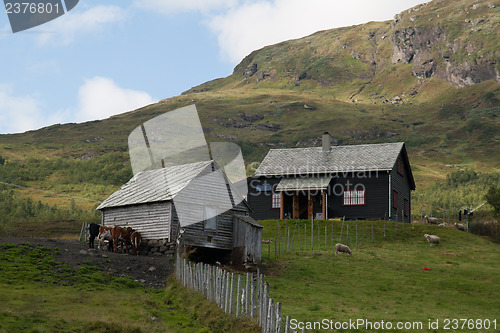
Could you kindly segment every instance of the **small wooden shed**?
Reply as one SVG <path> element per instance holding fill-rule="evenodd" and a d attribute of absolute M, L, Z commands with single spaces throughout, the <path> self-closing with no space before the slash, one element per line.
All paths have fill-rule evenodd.
<path fill-rule="evenodd" d="M 262 236 L 263 226 L 249 216 L 235 215 L 233 221 L 233 247 L 232 260 L 234 264 L 240 264 L 250 262 L 260 262 L 262 258 Z"/>
<path fill-rule="evenodd" d="M 222 169 L 213 161 L 199 162 L 140 172 L 103 202 L 97 209 L 102 212 L 102 224 L 110 226 L 119 225 L 123 227 L 131 227 L 141 233 L 145 240 L 164 240 L 171 243 L 176 242 L 181 227 L 184 231 L 182 238 L 185 245 L 232 251 L 235 231 L 234 227 L 235 216 L 248 220 L 245 216 L 252 210 L 225 175 Z M 236 231 L 245 230 L 238 227 Z"/>

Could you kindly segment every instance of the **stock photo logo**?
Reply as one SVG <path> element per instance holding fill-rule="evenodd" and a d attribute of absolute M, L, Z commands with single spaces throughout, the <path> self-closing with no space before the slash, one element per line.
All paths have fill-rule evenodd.
<path fill-rule="evenodd" d="M 51 21 L 63 15 L 73 9 L 78 4 L 79 0 L 33 0 L 29 1 L 25 0 L 4 0 L 5 10 L 8 16 L 12 31 L 14 33 L 26 30 Z"/>
<path fill-rule="evenodd" d="M 240 147 L 230 142 L 207 142 L 203 130 L 195 105 L 190 105 L 161 115 L 147 121 L 134 129 L 128 137 L 129 152 L 134 178 L 122 188 L 122 192 L 116 197 L 133 197 L 137 195 L 127 193 L 141 193 L 152 201 L 172 200 L 181 228 L 204 221 L 214 221 L 217 216 L 238 206 L 248 194 L 244 161 Z"/>

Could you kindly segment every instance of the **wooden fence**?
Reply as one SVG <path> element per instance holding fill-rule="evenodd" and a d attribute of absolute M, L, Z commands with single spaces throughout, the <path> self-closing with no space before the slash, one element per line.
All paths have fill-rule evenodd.
<path fill-rule="evenodd" d="M 201 263 L 195 264 L 183 258 L 178 255 L 176 263 L 176 278 L 182 283 L 184 287 L 200 293 L 210 301 L 216 303 L 225 313 L 234 315 L 238 317 L 247 317 L 254 318 L 261 327 L 263 333 L 279 333 L 283 332 L 287 333 L 292 332 L 290 326 L 290 317 L 286 316 L 284 320 L 281 311 L 281 303 L 275 301 L 269 297 L 269 284 L 266 282 L 263 274 L 255 273 L 240 274 L 225 271 L 219 267 Z"/>
<path fill-rule="evenodd" d="M 414 228 L 413 218 L 411 223 L 406 223 L 390 221 L 379 221 L 311 220 L 276 220 L 276 223 L 265 227 L 263 233 L 263 257 L 278 259 L 282 253 L 301 251 L 325 251 L 329 250 L 333 251 L 336 243 L 342 243 L 350 246 L 353 250 L 366 245 L 398 237 L 403 237 L 405 233 L 413 232 Z"/>

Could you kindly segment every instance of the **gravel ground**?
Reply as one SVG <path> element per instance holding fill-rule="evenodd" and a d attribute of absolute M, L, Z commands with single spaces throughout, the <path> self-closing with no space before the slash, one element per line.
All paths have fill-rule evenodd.
<path fill-rule="evenodd" d="M 59 249 L 60 253 L 53 255 L 57 260 L 76 269 L 83 263 L 101 267 L 103 271 L 109 272 L 118 276 L 131 276 L 134 280 L 142 282 L 144 286 L 152 288 L 161 288 L 165 287 L 165 283 L 168 276 L 174 272 L 174 264 L 173 257 L 169 256 L 136 256 L 118 253 L 110 252 L 108 250 L 98 251 L 96 244 L 96 249 L 89 249 L 88 244 L 75 240 L 69 240 L 42 238 L 28 238 L 6 237 L 0 237 L 0 244 L 7 243 L 16 244 L 29 243 L 33 245 L 39 245 L 53 249 Z"/>

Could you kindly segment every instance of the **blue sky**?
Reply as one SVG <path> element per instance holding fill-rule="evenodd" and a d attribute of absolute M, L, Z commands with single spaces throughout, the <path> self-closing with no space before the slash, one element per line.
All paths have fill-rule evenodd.
<path fill-rule="evenodd" d="M 127 112 L 162 99 L 174 96 L 198 84 L 231 74 L 235 65 L 253 50 L 288 39 L 303 37 L 319 30 L 390 19 L 397 13 L 423 2 L 419 0 L 341 0 L 134 0 L 108 1 L 80 0 L 79 4 L 68 13 L 50 22 L 22 32 L 12 33 L 6 12 L 0 11 L 0 134 L 24 132 L 58 123 L 79 122 L 106 118 L 112 115 Z"/>

